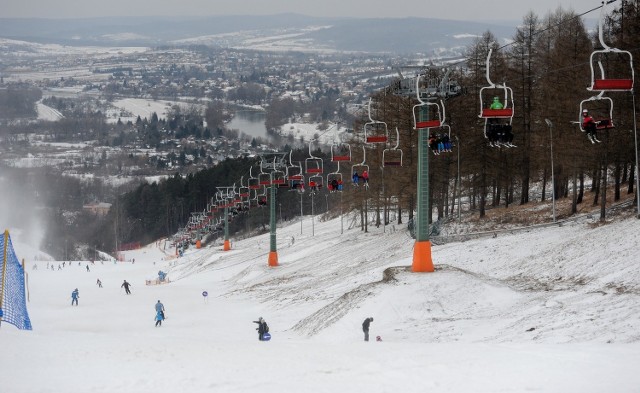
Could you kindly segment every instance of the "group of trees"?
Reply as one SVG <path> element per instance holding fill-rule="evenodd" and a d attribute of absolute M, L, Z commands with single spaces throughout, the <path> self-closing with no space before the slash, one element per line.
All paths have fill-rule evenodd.
<path fill-rule="evenodd" d="M 558 10 L 541 19 L 531 12 L 525 17 L 511 44 L 500 47 L 491 32 L 486 32 L 468 48 L 466 61 L 454 77 L 463 87 L 463 94 L 447 101 L 447 121 L 452 130 L 452 138 L 460 154 L 460 173 L 463 185 L 457 184 L 457 154 L 442 154 L 433 159 L 430 171 L 432 203 L 439 218 L 448 215 L 447 203 L 452 204 L 455 191 L 461 187 L 465 190 L 464 199 L 483 216 L 487 207 L 516 203 L 525 204 L 537 196 L 543 200 L 548 192 L 545 187 L 551 176 L 550 145 L 553 141 L 554 167 L 554 189 L 556 198 L 572 198 L 572 209 L 567 214 L 574 214 L 585 196 L 585 187 L 590 185 L 594 205 L 601 204 L 601 218 L 604 214 L 607 177 L 611 172 L 614 177 L 614 200 L 619 200 L 626 182 L 626 193 L 634 193 L 635 156 L 633 95 L 628 92 L 608 93 L 614 102 L 613 118 L 616 128 L 600 132 L 602 143 L 591 144 L 575 123 L 580 119 L 580 101 L 596 94 L 586 90 L 590 83 L 589 55 L 599 44 L 595 36 L 590 36 L 581 19 L 572 12 Z M 487 86 L 485 63 L 490 48 L 493 52 L 490 73 L 493 82 L 505 83 L 513 89 L 515 98 L 513 125 L 515 148 L 492 148 L 483 136 L 484 120 L 478 118 L 481 87 Z M 406 200 L 406 207 L 413 210 L 412 195 L 415 188 L 405 188 L 416 176 L 416 133 L 412 130 L 411 107 L 415 102 L 392 94 L 389 90 L 375 95 L 377 120 L 386 121 L 390 129 L 402 129 L 401 147 L 406 153 L 407 170 L 399 177 L 400 200 Z M 640 45 L 640 12 L 638 2 L 626 1 L 605 22 L 605 39 L 609 46 L 626 49 L 637 55 Z M 603 65 L 608 76 L 626 71 L 630 76 L 630 61 L 613 55 Z M 371 168 L 378 168 L 375 158 L 381 154 L 367 154 L 373 158 Z M 385 193 L 387 197 L 393 184 L 387 183 Z M 640 70 L 637 61 L 634 65 L 636 76 Z M 533 185 L 541 186 L 533 194 Z M 432 132 L 444 132 L 441 128 Z"/>
<path fill-rule="evenodd" d="M 574 214 L 586 195 L 585 187 L 591 188 L 594 206 L 600 203 L 604 212 L 607 177 L 610 172 L 614 177 L 614 199 L 618 200 L 623 192 L 634 193 L 634 167 L 633 102 L 631 93 L 612 93 L 616 128 L 602 132 L 602 143 L 592 144 L 578 128 L 580 101 L 592 95 L 586 88 L 590 82 L 589 56 L 597 42 L 594 36 L 590 36 L 581 19 L 572 12 L 559 9 L 542 19 L 531 13 L 526 16 L 521 27 L 517 30 L 512 44 L 500 47 L 491 32 L 486 32 L 469 47 L 466 60 L 453 77 L 462 85 L 463 94 L 446 100 L 448 122 L 455 151 L 430 157 L 430 190 L 432 209 L 438 219 L 451 214 L 461 193 L 469 209 L 477 211 L 482 218 L 488 207 L 527 203 L 534 199 L 545 199 L 548 192 L 546 186 L 551 176 L 550 144 L 553 136 L 554 164 L 554 189 L 556 198 L 572 198 L 572 210 L 561 214 Z M 395 95 L 391 88 L 374 94 L 372 112 L 377 120 L 386 122 L 391 133 L 391 143 L 362 147 L 361 131 L 368 117 L 364 110 L 354 120 L 354 138 L 351 142 L 353 156 L 348 168 L 342 167 L 345 185 L 349 183 L 351 166 L 363 160 L 362 152 L 366 150 L 366 163 L 370 169 L 369 189 L 346 186 L 343 196 L 343 210 L 377 211 L 377 225 L 383 220 L 388 222 L 391 209 L 412 215 L 415 208 L 415 186 L 417 158 L 417 131 L 413 129 L 412 109 L 416 99 Z M 493 53 L 490 72 L 494 82 L 504 83 L 513 88 L 515 97 L 514 148 L 490 147 L 484 136 L 484 119 L 479 118 L 479 89 L 486 85 L 485 62 L 490 49 Z M 211 170 L 197 176 L 202 179 L 210 176 L 181 200 L 167 198 L 160 209 L 144 208 L 157 224 L 159 217 L 163 224 L 154 230 L 140 220 L 138 235 L 155 237 L 168 234 L 186 222 L 184 213 L 176 214 L 176 205 L 196 211 L 215 193 L 215 186 L 237 183 L 242 175 L 246 177 L 250 163 L 226 162 L 223 166 L 230 173 L 223 177 L 213 177 Z M 638 3 L 627 1 L 607 19 L 605 36 L 612 47 L 631 48 L 636 54 L 640 46 L 640 19 Z M 274 126 L 303 111 L 296 100 L 286 98 L 272 101 L 266 122 Z M 382 151 L 395 143 L 394 130 L 400 130 L 400 147 L 404 154 L 403 166 L 382 168 Z M 126 197 L 132 204 L 147 191 L 160 192 L 179 179 L 173 178 L 165 184 L 142 186 L 136 193 Z M 314 155 L 325 158 L 325 174 L 332 171 L 329 155 L 318 150 Z M 304 162 L 308 150 L 294 151 L 294 161 Z M 296 204 L 290 203 L 285 209 L 286 214 L 295 214 Z M 606 63 L 609 72 L 626 64 Z M 280 192 L 279 198 L 290 198 L 290 194 Z M 179 181 L 195 184 L 193 179 Z M 430 129 L 437 133 L 445 129 Z M 636 62 L 636 75 L 640 73 Z"/>
<path fill-rule="evenodd" d="M 37 115 L 35 104 L 42 96 L 42 92 L 38 89 L 30 87 L 11 86 L 5 89 L 0 88 L 0 119 L 7 119 L 9 120 L 25 118 L 31 118 Z"/>

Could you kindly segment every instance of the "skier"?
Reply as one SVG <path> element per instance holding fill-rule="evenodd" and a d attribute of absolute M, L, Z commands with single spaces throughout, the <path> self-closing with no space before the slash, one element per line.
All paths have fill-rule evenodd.
<path fill-rule="evenodd" d="M 86 268 L 87 272 L 90 272 L 90 269 L 87 263 Z"/>
<path fill-rule="evenodd" d="M 352 180 L 353 184 L 357 186 L 359 182 L 360 177 L 357 171 L 354 171 L 353 175 L 352 176 Z"/>
<path fill-rule="evenodd" d="M 258 321 L 253 321 L 253 322 L 258 324 L 258 328 L 255 329 L 258 331 L 259 337 L 259 341 L 263 341 L 264 334 L 268 332 L 268 326 L 266 322 L 262 317 L 259 317 Z"/>
<path fill-rule="evenodd" d="M 123 285 L 122 283 L 121 288 L 124 287 L 127 295 L 131 294 L 131 293 L 129 288 L 131 284 L 124 280 Z"/>
<path fill-rule="evenodd" d="M 364 185 L 368 187 L 368 185 L 369 175 L 367 170 L 364 170 L 362 173 L 361 177 L 363 181 Z"/>
<path fill-rule="evenodd" d="M 97 282 L 97 284 L 99 288 L 102 288 L 102 283 L 100 279 L 98 277 Z"/>
<path fill-rule="evenodd" d="M 71 305 L 73 306 L 75 301 L 75 305 L 78 306 L 78 304 L 79 292 L 77 288 L 73 290 L 71 295 L 72 299 Z"/>
<path fill-rule="evenodd" d="M 156 313 L 155 321 L 156 319 L 155 327 L 161 326 L 164 319 L 164 315 L 161 310 Z"/>
<path fill-rule="evenodd" d="M 369 331 L 370 323 L 373 322 L 374 319 L 371 317 L 365 319 L 362 325 L 362 327 L 364 334 L 364 341 L 369 341 Z"/>
<path fill-rule="evenodd" d="M 157 313 L 161 314 L 163 321 L 165 318 L 164 310 L 165 312 L 165 310 L 163 305 L 159 299 L 155 305 L 156 314 Z"/>
<path fill-rule="evenodd" d="M 587 132 L 587 136 L 589 140 L 593 143 L 601 141 L 597 139 L 597 123 L 594 119 L 589 113 L 587 109 L 583 109 L 583 114 L 582 125 L 583 129 Z"/>

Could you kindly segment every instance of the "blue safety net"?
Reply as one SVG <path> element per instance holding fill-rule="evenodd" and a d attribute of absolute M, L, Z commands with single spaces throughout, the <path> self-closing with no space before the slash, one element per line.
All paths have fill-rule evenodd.
<path fill-rule="evenodd" d="M 7 232 L 7 236 L 0 236 L 0 258 L 2 258 L 0 265 L 0 291 L 3 295 L 0 313 L 3 322 L 7 322 L 23 330 L 32 330 L 31 322 L 28 313 L 26 305 L 25 284 L 25 272 L 18 259 L 13 248 L 10 237 Z M 5 242 L 5 237 L 7 241 L 6 254 L 6 258 L 4 258 Z"/>

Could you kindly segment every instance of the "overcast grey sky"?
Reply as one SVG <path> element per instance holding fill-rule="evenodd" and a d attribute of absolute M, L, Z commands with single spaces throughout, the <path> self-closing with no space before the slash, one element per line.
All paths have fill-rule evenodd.
<path fill-rule="evenodd" d="M 580 13 L 601 5 L 600 1 L 588 0 L 400 0 L 161 0 L 5 0 L 0 8 L 0 17 L 28 17 L 61 18 L 110 16 L 164 16 L 169 15 L 192 16 L 242 14 L 262 15 L 291 12 L 314 16 L 377 17 L 421 17 L 462 20 L 520 20 L 530 9 L 542 16 L 560 6 L 564 9 L 571 9 Z M 598 17 L 596 13 L 591 17 Z"/>

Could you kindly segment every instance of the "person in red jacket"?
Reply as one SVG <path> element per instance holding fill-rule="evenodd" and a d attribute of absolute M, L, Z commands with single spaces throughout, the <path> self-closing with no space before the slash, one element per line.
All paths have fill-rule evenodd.
<path fill-rule="evenodd" d="M 364 183 L 366 187 L 368 184 L 369 177 L 367 169 L 362 172 L 361 178 L 363 179 L 363 183 Z"/>
<path fill-rule="evenodd" d="M 584 109 L 582 113 L 583 118 L 582 119 L 582 127 L 587 133 L 588 138 L 592 143 L 599 142 L 597 138 L 597 124 L 593 117 L 589 113 L 587 109 Z"/>

